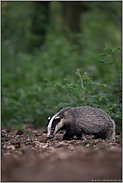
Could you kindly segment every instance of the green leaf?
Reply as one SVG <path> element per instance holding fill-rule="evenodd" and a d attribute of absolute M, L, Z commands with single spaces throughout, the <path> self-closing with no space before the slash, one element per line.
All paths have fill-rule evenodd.
<path fill-rule="evenodd" d="M 116 118 L 118 118 L 122 116 L 120 114 L 116 114 L 115 117 Z"/>
<path fill-rule="evenodd" d="M 114 54 L 115 50 L 116 49 L 112 49 L 112 53 Z"/>
<path fill-rule="evenodd" d="M 102 86 L 106 87 L 106 84 L 102 84 Z"/>
<path fill-rule="evenodd" d="M 101 56 L 107 56 L 107 54 L 101 54 Z"/>
<path fill-rule="evenodd" d="M 107 64 L 107 62 L 103 60 L 100 60 L 101 63 L 106 64 Z"/>
<path fill-rule="evenodd" d="M 119 47 L 117 47 L 117 50 L 121 50 L 121 48 Z"/>
<path fill-rule="evenodd" d="M 96 83 L 95 86 L 100 86 L 101 84 L 100 83 Z"/>
<path fill-rule="evenodd" d="M 101 96 L 99 97 L 98 98 L 99 101 L 103 101 L 103 97 Z"/>

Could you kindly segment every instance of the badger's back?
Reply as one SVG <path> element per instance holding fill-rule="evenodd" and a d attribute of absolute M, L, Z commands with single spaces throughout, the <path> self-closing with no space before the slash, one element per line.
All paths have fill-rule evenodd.
<path fill-rule="evenodd" d="M 73 117 L 74 125 L 75 127 L 76 125 L 76 129 L 81 129 L 81 131 L 88 134 L 91 133 L 106 132 L 112 128 L 114 128 L 114 122 L 110 117 L 108 114 L 101 110 L 96 108 L 88 107 L 76 107 L 74 108 L 70 108 L 68 109 Z"/>

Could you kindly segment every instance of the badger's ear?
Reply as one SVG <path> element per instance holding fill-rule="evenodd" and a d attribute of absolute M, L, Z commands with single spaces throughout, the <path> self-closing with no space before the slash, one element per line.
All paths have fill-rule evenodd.
<path fill-rule="evenodd" d="M 51 119 L 51 117 L 48 117 L 48 118 L 47 127 Z"/>
<path fill-rule="evenodd" d="M 48 122 L 51 118 L 52 117 L 48 117 Z"/>
<path fill-rule="evenodd" d="M 61 117 L 59 116 L 58 115 L 55 119 L 55 120 L 57 123 L 61 121 Z"/>
<path fill-rule="evenodd" d="M 55 119 L 60 119 L 60 116 L 56 116 L 58 117 L 55 117 Z"/>

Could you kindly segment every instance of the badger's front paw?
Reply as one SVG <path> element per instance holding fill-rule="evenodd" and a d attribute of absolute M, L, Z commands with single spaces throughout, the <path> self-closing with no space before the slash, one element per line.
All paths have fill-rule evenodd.
<path fill-rule="evenodd" d="M 72 140 L 73 139 L 73 135 L 67 132 L 66 132 L 63 137 L 63 140 Z"/>

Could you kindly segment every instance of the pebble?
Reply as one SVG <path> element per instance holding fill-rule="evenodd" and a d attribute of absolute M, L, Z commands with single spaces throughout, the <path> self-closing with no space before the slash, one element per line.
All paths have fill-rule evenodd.
<path fill-rule="evenodd" d="M 39 133 L 35 130 L 33 131 L 31 132 L 35 134 Z"/>
<path fill-rule="evenodd" d="M 11 145 L 20 145 L 20 140 L 16 141 L 11 141 Z"/>
<path fill-rule="evenodd" d="M 28 138 L 26 141 L 30 141 L 32 140 Z"/>
<path fill-rule="evenodd" d="M 6 131 L 4 130 L 2 130 L 1 133 L 6 133 Z"/>
<path fill-rule="evenodd" d="M 36 143 L 35 141 L 36 147 L 46 149 L 48 147 L 48 143 L 41 143 L 36 141 Z"/>
<path fill-rule="evenodd" d="M 15 148 L 15 146 L 14 145 L 11 145 L 6 147 L 8 149 L 10 149 L 14 150 Z"/>
<path fill-rule="evenodd" d="M 90 145 L 91 144 L 87 144 L 86 147 L 89 147 Z"/>

